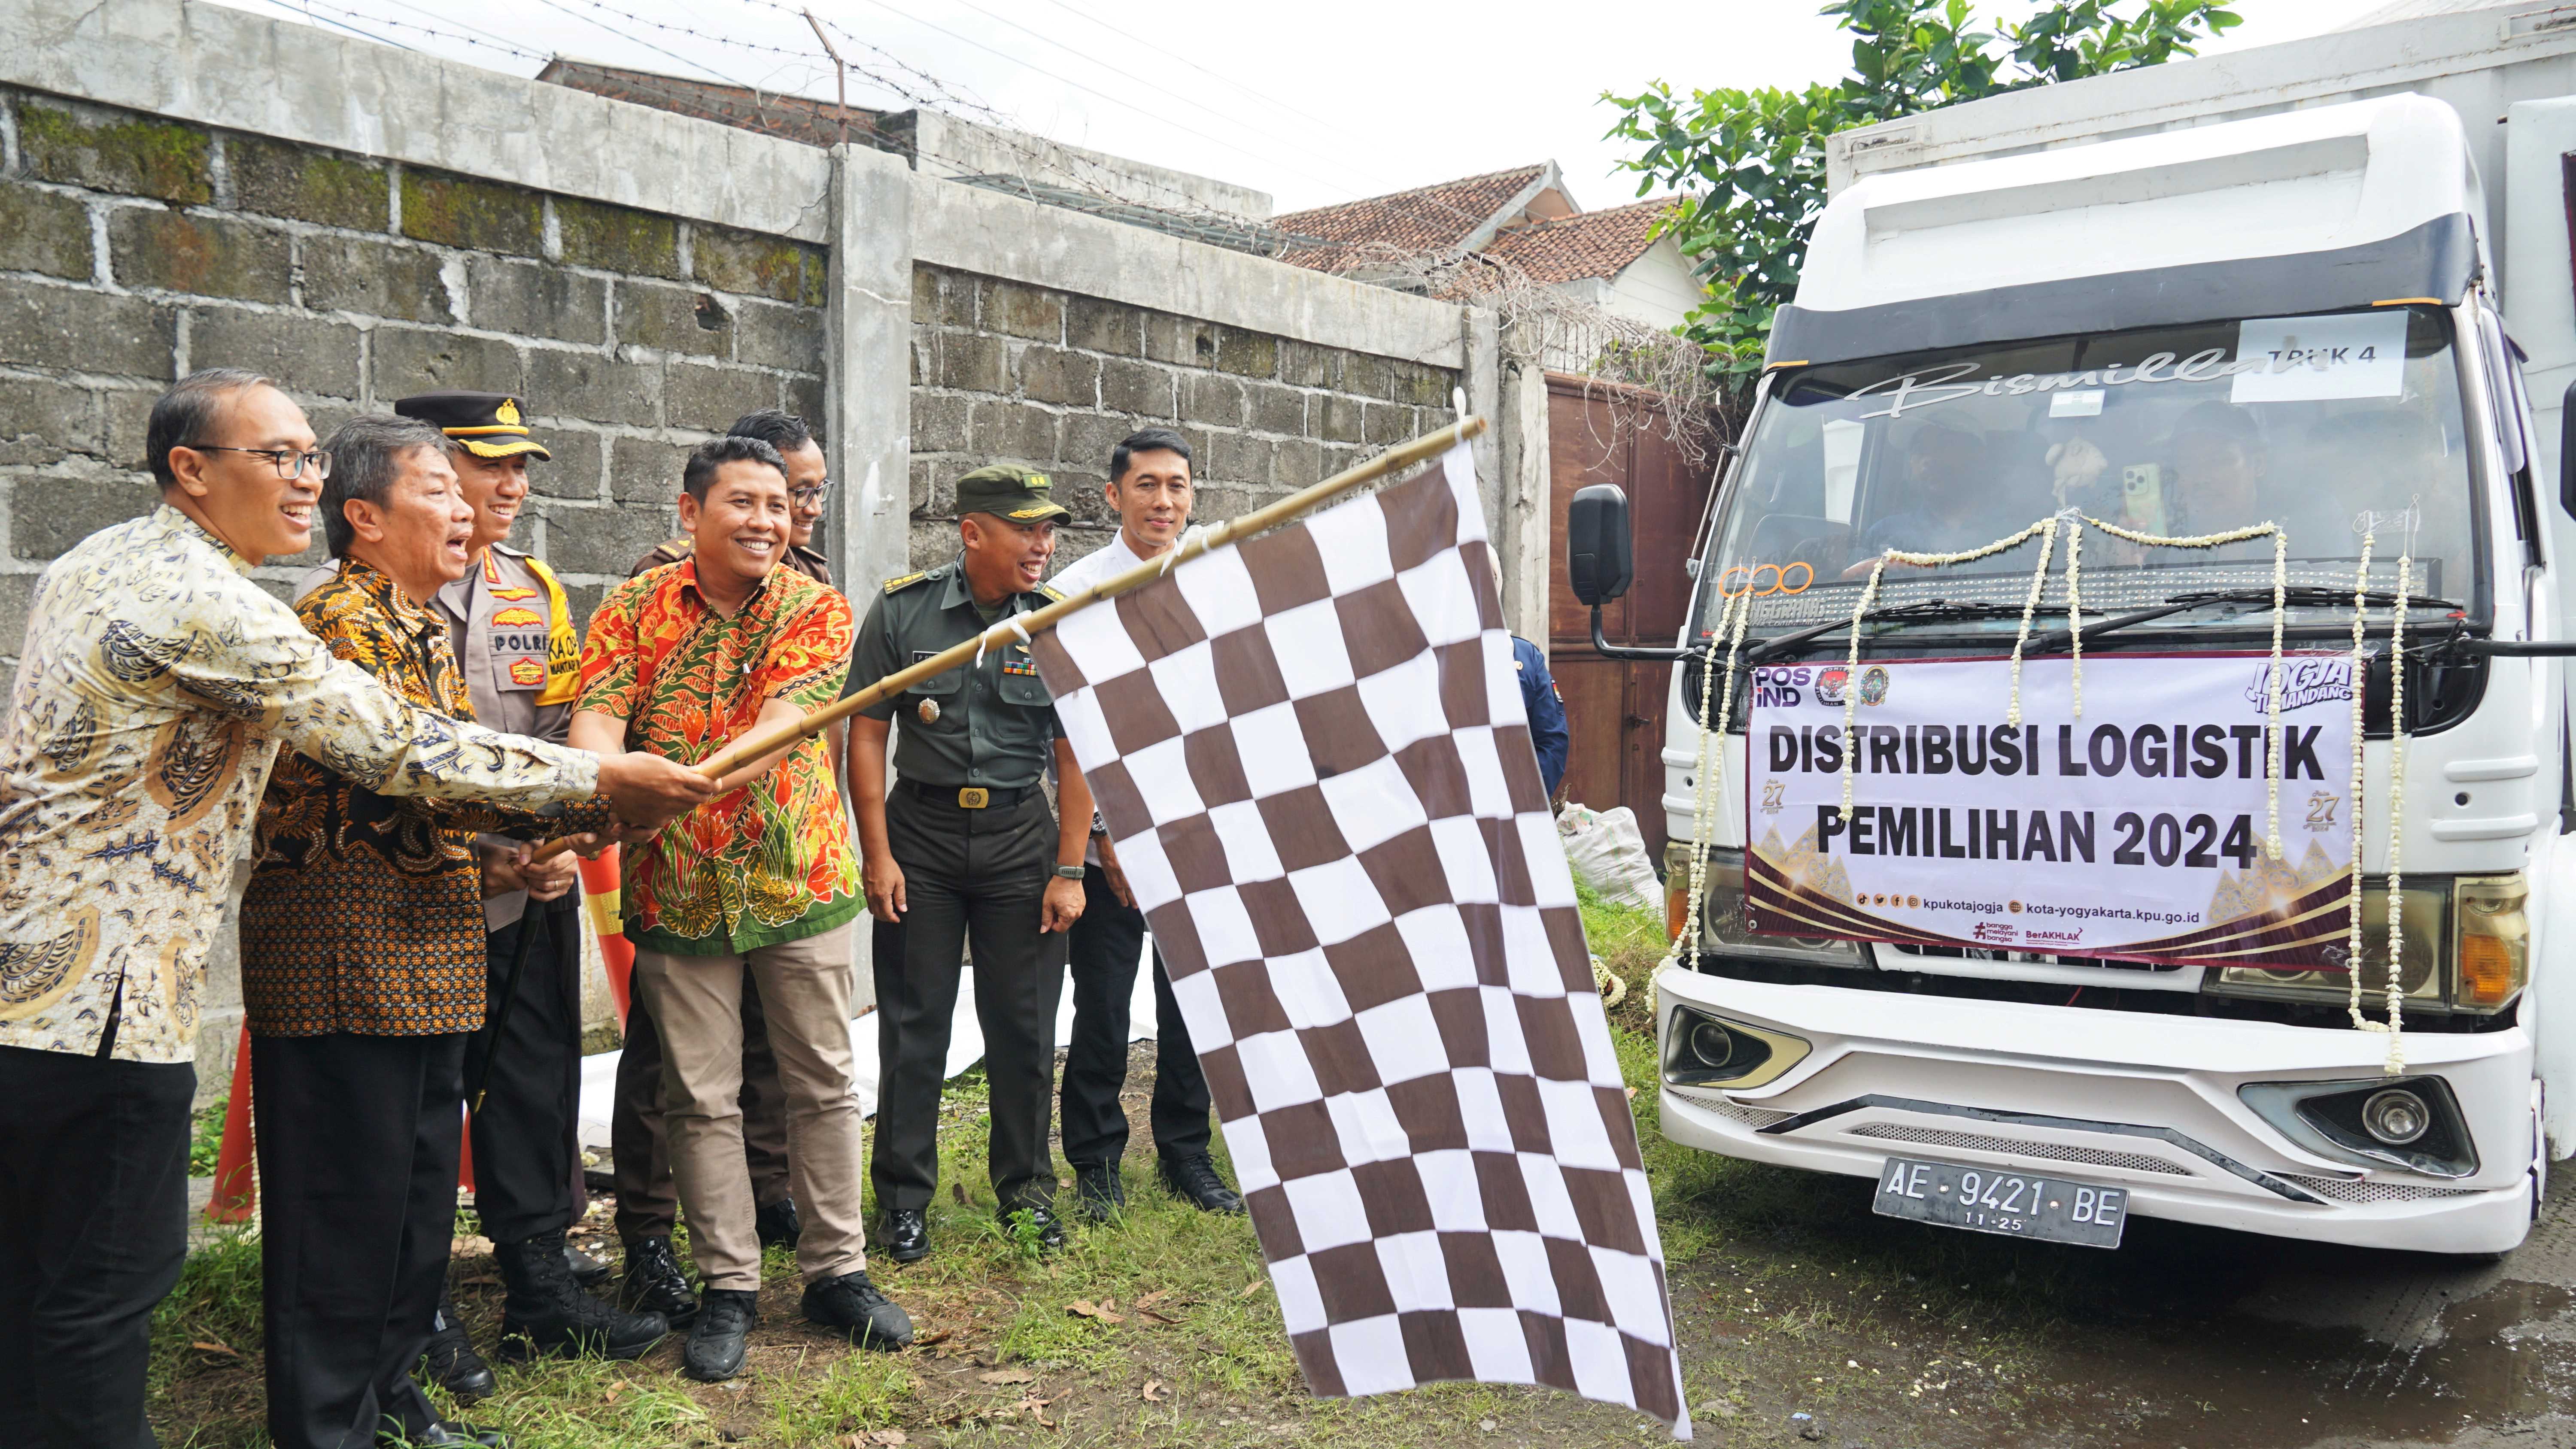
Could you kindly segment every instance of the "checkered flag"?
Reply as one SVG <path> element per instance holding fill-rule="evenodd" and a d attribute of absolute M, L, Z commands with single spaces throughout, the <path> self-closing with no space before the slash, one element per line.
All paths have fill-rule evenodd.
<path fill-rule="evenodd" d="M 1446 1379 L 1545 1384 L 1653 1414 L 1688 1436 L 1662 1253 L 1630 1108 L 1593 978 L 1573 888 L 1541 784 L 1489 567 L 1470 453 L 1461 445 L 1423 477 L 1175 567 L 1167 578 L 1067 617 L 1033 646 L 1197 1046 L 1301 1368 L 1316 1394 L 1352 1397 Z"/>

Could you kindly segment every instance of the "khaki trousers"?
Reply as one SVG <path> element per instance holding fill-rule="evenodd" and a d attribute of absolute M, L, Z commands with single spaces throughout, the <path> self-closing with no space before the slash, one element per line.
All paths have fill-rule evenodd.
<path fill-rule="evenodd" d="M 747 969 L 756 982 L 785 1097 L 790 1178 L 803 1225 L 796 1256 L 807 1283 L 864 1270 L 860 1109 L 853 1094 L 849 1026 L 852 926 L 845 924 L 816 936 L 728 956 L 679 955 L 639 949 L 634 973 L 660 1031 L 664 1058 L 662 1088 L 673 1175 L 688 1224 L 693 1258 L 706 1288 L 750 1291 L 760 1286 L 755 1196 L 743 1163 L 741 978 Z"/>

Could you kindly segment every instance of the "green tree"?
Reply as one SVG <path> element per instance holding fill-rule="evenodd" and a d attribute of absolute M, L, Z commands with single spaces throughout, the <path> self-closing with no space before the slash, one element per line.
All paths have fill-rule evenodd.
<path fill-rule="evenodd" d="M 2222 0 L 2079 0 L 2044 6 L 2026 21 L 1983 29 L 1968 0 L 1835 0 L 1820 10 L 1853 35 L 1851 72 L 1838 82 L 1785 88 L 1697 90 L 1682 99 L 1660 80 L 1635 96 L 1603 96 L 1623 113 L 1609 133 L 1641 147 L 1623 166 L 1642 174 L 1638 195 L 1669 188 L 1684 197 L 1663 227 L 1694 261 L 1712 296 L 1685 321 L 1684 334 L 1710 351 L 1723 380 L 1740 385 L 1758 371 L 1774 310 L 1792 299 L 1812 226 L 1826 202 L 1824 138 L 1835 132 L 2008 91 L 2150 65 L 2197 53 L 2193 44 L 2240 23 Z"/>

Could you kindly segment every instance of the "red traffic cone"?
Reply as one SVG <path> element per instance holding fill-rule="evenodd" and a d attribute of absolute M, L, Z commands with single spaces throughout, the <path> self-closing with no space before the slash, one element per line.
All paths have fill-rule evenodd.
<path fill-rule="evenodd" d="M 631 1004 L 631 976 L 636 950 L 622 934 L 622 892 L 619 847 L 611 846 L 595 860 L 582 860 L 579 865 L 587 912 L 600 944 L 604 968 L 622 1029 Z"/>
<path fill-rule="evenodd" d="M 250 1035 L 245 1024 L 240 1037 L 212 1191 L 205 1213 L 210 1222 L 241 1223 L 250 1219 L 256 1200 L 256 1183 L 253 1162 L 255 1144 L 251 1105 L 251 1062 Z"/>

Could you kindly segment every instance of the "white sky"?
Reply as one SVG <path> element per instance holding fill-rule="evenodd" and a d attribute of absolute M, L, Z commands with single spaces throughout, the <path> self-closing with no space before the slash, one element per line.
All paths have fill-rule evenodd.
<path fill-rule="evenodd" d="M 841 44 L 846 59 L 922 85 L 888 60 L 935 77 L 1027 131 L 1269 191 L 1284 212 L 1555 158 L 1580 205 L 1594 209 L 1631 199 L 1637 178 L 1614 171 L 1622 147 L 1601 137 L 1616 113 L 1597 99 L 1602 91 L 1632 92 L 1657 79 L 1688 88 L 1793 86 L 1842 74 L 1850 42 L 1804 0 L 1643 0 L 1532 7 L 1523 23 L 1510 3 L 1457 13 L 1383 0 L 1309 0 L 1289 8 L 1156 0 L 811 0 L 816 14 L 878 52 Z M 532 76 L 550 53 L 830 97 L 831 69 L 798 8 L 759 0 L 309 0 L 229 0 L 241 8 L 344 26 L 450 58 Z M 2246 21 L 2213 51 L 2273 43 L 2329 30 L 2381 5 L 2384 0 L 2237 0 Z M 908 103 L 853 75 L 851 103 L 900 108 Z M 457 38 L 468 33 L 537 55 L 535 59 Z"/>

